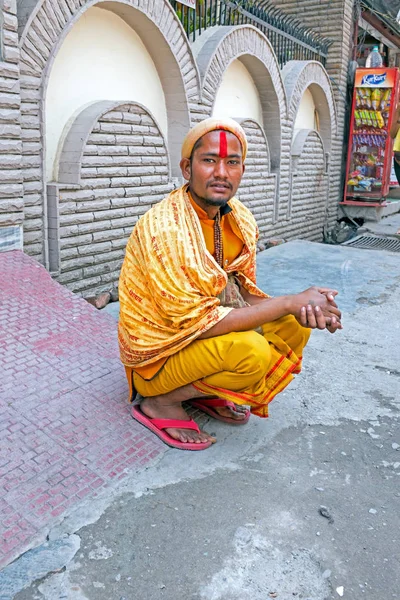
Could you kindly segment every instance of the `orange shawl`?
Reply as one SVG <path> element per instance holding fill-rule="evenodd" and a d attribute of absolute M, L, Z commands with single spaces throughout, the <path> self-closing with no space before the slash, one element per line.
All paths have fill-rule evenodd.
<path fill-rule="evenodd" d="M 140 218 L 133 230 L 128 242 L 119 282 L 120 316 L 118 333 L 121 359 L 125 366 L 134 368 L 149 365 L 160 359 L 174 354 L 186 346 L 225 317 L 233 309 L 221 306 L 217 297 L 227 285 L 227 274 L 235 272 L 244 288 L 258 296 L 267 297 L 256 285 L 255 270 L 258 229 L 254 218 L 249 210 L 236 198 L 232 198 L 229 203 L 244 240 L 244 249 L 225 271 L 220 268 L 206 247 L 199 219 L 188 198 L 186 185 L 174 191 Z"/>

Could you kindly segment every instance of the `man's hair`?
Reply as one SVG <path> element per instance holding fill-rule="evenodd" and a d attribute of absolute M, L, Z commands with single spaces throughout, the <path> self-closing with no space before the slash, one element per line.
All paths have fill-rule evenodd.
<path fill-rule="evenodd" d="M 200 137 L 196 142 L 193 147 L 190 157 L 190 165 L 192 162 L 193 156 L 195 151 L 200 147 L 201 147 L 202 143 L 202 137 Z"/>

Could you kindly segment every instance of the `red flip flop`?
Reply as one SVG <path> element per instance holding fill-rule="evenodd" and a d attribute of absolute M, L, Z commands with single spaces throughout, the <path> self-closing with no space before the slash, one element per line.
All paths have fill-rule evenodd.
<path fill-rule="evenodd" d="M 163 442 L 172 447 L 183 450 L 190 450 L 194 451 L 208 449 L 212 444 L 212 442 L 191 443 L 187 442 L 180 442 L 169 435 L 164 429 L 169 428 L 177 428 L 194 430 L 199 433 L 200 429 L 195 421 L 191 420 L 155 419 L 150 418 L 143 413 L 138 405 L 133 405 L 131 413 L 133 418 L 157 435 Z"/>
<path fill-rule="evenodd" d="M 219 398 L 214 398 L 212 399 L 198 399 L 190 401 L 191 406 L 195 407 L 205 412 L 214 418 L 221 421 L 234 425 L 242 425 L 246 424 L 249 420 L 250 416 L 250 410 L 246 410 L 244 419 L 237 420 L 229 417 L 225 417 L 221 415 L 212 408 L 215 407 L 230 407 L 235 410 L 235 405 L 233 402 Z"/>

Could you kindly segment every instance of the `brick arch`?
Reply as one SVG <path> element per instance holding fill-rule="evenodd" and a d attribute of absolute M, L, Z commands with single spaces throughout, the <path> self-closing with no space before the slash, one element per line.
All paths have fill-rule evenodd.
<path fill-rule="evenodd" d="M 277 177 L 275 173 L 271 173 L 271 157 L 267 138 L 263 129 L 254 119 L 238 119 L 246 134 L 248 141 L 248 152 L 245 165 L 246 169 L 237 195 L 242 202 L 251 210 L 256 219 L 259 228 L 261 241 L 265 237 L 271 226 L 275 209 L 277 186 Z"/>
<path fill-rule="evenodd" d="M 165 138 L 155 118 L 147 108 L 136 102 L 122 102 L 105 101 L 94 103 L 82 110 L 80 114 L 76 117 L 67 134 L 60 150 L 57 172 L 57 181 L 60 185 L 65 184 L 79 187 L 82 182 L 82 160 L 90 136 L 94 129 L 106 114 L 107 116 L 106 122 L 100 126 L 97 130 L 103 137 L 102 143 L 109 143 L 117 148 L 122 144 L 128 146 L 128 142 L 134 145 L 142 144 L 144 148 L 143 153 L 143 162 L 145 163 L 148 156 L 154 133 L 159 138 L 156 145 L 166 149 L 167 145 Z M 168 152 L 166 151 L 165 156 L 168 178 L 171 176 Z M 116 152 L 114 162 L 118 164 L 118 156 Z M 124 162 L 128 165 L 129 161 L 127 157 Z"/>
<path fill-rule="evenodd" d="M 172 188 L 166 142 L 155 120 L 148 110 L 138 103 L 97 102 L 84 109 L 76 118 L 60 152 L 59 182 L 48 184 L 47 197 L 49 209 L 49 255 L 51 271 L 56 273 L 59 282 L 67 285 L 72 291 L 86 296 L 94 294 L 117 285 L 120 270 L 128 238 L 138 218 L 164 197 Z"/>
<path fill-rule="evenodd" d="M 239 59 L 251 74 L 259 93 L 263 114 L 263 125 L 268 139 L 271 152 L 271 167 L 273 171 L 278 172 L 281 161 L 282 123 L 286 118 L 287 111 L 286 102 L 286 96 L 277 59 L 270 43 L 261 31 L 250 25 L 242 25 L 218 30 L 203 46 L 199 51 L 197 56 L 202 86 L 201 96 L 203 105 L 208 106 L 211 113 L 216 97 L 216 92 L 221 84 L 224 73 L 233 60 Z"/>
<path fill-rule="evenodd" d="M 320 135 L 327 153 L 330 153 L 332 148 L 332 142 L 337 130 L 336 108 L 329 77 L 321 63 L 314 61 L 291 61 L 285 65 L 282 74 L 287 94 L 288 102 L 288 116 L 292 129 L 292 135 L 294 125 L 302 97 L 305 91 L 309 89 L 312 94 L 320 119 Z"/>
<path fill-rule="evenodd" d="M 44 125 L 45 103 L 44 99 L 49 75 L 54 58 L 66 35 L 88 8 L 97 6 L 113 12 L 125 20 L 140 36 L 156 66 L 165 94 L 168 121 L 168 148 L 170 153 L 173 175 L 179 175 L 180 145 L 190 126 L 189 102 L 199 98 L 199 73 L 183 28 L 170 4 L 166 0 L 161 4 L 159 0 L 117 0 L 113 2 L 98 0 L 90 0 L 82 6 L 79 2 L 59 2 L 55 0 L 41 0 L 28 19 L 20 43 L 21 101 L 21 123 L 23 131 L 24 182 L 24 194 L 27 206 L 35 207 L 35 217 L 25 221 L 25 248 L 28 253 L 43 261 L 48 266 L 47 250 L 42 240 L 48 238 L 45 226 L 47 212 L 44 167 L 44 152 L 41 147 L 45 137 Z"/>

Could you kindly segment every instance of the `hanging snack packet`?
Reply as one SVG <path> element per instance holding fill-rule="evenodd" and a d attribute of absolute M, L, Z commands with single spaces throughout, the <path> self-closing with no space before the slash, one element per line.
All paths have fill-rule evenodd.
<path fill-rule="evenodd" d="M 375 111 L 376 110 L 380 107 L 381 95 L 381 90 L 378 88 L 377 88 L 373 90 L 371 96 L 371 101 L 372 107 Z"/>
<path fill-rule="evenodd" d="M 382 95 L 380 105 L 381 110 L 383 111 L 387 110 L 390 105 L 390 104 L 391 89 L 389 88 L 386 89 L 385 89 Z"/>
<path fill-rule="evenodd" d="M 373 127 L 376 128 L 378 127 L 378 122 L 377 120 L 375 111 L 369 111 L 369 116 Z"/>
<path fill-rule="evenodd" d="M 367 121 L 367 117 L 366 112 L 368 111 L 363 110 L 361 111 L 360 112 L 362 124 L 363 126 L 367 126 L 368 122 Z"/>
<path fill-rule="evenodd" d="M 380 111 L 376 111 L 376 117 L 378 124 L 379 128 L 383 128 L 385 125 L 384 119 Z"/>
<path fill-rule="evenodd" d="M 364 94 L 363 93 L 365 105 L 369 108 L 371 108 L 372 105 L 371 100 L 371 90 L 368 88 L 363 88 Z"/>
<path fill-rule="evenodd" d="M 371 111 L 365 111 L 366 115 L 366 118 L 367 126 L 372 127 L 373 125 L 372 119 L 371 116 Z"/>

